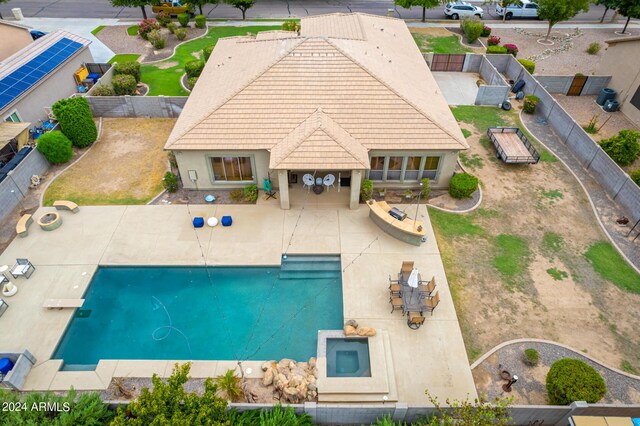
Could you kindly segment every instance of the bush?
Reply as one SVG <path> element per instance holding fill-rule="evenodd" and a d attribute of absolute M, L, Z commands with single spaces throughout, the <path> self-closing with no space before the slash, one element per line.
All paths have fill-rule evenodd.
<path fill-rule="evenodd" d="M 300 23 L 294 20 L 286 20 L 282 25 L 282 30 L 287 31 L 300 31 L 301 28 Z"/>
<path fill-rule="evenodd" d="M 174 34 L 176 29 L 178 28 L 176 24 L 177 23 L 172 22 L 168 24 L 167 27 L 171 34 Z"/>
<path fill-rule="evenodd" d="M 53 131 L 41 135 L 37 140 L 37 148 L 51 164 L 59 164 L 68 162 L 72 158 L 73 152 L 72 147 L 72 143 L 61 131 Z"/>
<path fill-rule="evenodd" d="M 141 75 L 140 67 L 140 63 L 136 61 L 127 61 L 123 62 L 115 63 L 114 70 L 114 75 L 130 75 L 134 77 L 136 81 L 136 83 L 140 81 Z"/>
<path fill-rule="evenodd" d="M 481 37 L 489 37 L 491 33 L 492 29 L 489 27 L 485 25 L 483 28 L 481 35 Z"/>
<path fill-rule="evenodd" d="M 538 351 L 532 348 L 527 348 L 529 349 L 525 349 L 523 356 L 523 361 L 526 365 L 531 366 L 536 366 L 539 362 L 540 357 Z"/>
<path fill-rule="evenodd" d="M 204 15 L 197 15 L 195 18 L 195 24 L 196 28 L 202 29 L 206 28 L 206 16 Z"/>
<path fill-rule="evenodd" d="M 531 74 L 533 74 L 535 70 L 535 62 L 525 59 L 518 59 L 518 62 Z"/>
<path fill-rule="evenodd" d="M 509 54 L 511 54 L 515 57 L 516 57 L 519 50 L 516 44 L 504 44 L 504 46 L 507 50 L 508 55 Z"/>
<path fill-rule="evenodd" d="M 498 36 L 493 35 L 495 36 L 490 36 L 487 41 L 488 45 L 491 46 L 496 46 L 500 44 L 501 40 L 502 39 Z"/>
<path fill-rule="evenodd" d="M 194 60 L 187 62 L 185 65 L 185 71 L 188 77 L 190 78 L 195 77 L 199 77 L 204 67 L 204 61 L 200 60 Z"/>
<path fill-rule="evenodd" d="M 465 17 L 460 23 L 460 27 L 464 34 L 468 43 L 472 43 L 476 41 L 480 37 L 482 33 L 484 28 L 484 24 L 478 19 Z"/>
<path fill-rule="evenodd" d="M 160 30 L 153 30 L 148 34 L 147 38 L 148 40 L 152 45 L 155 49 L 161 49 L 165 47 L 166 43 L 166 38 L 158 31 Z"/>
<path fill-rule="evenodd" d="M 244 191 L 241 189 L 238 188 L 231 190 L 229 195 L 231 200 L 234 201 L 238 202 L 242 200 L 244 196 Z"/>
<path fill-rule="evenodd" d="M 370 199 L 371 199 L 373 192 L 373 181 L 368 179 L 366 179 L 362 181 L 362 183 L 360 193 L 360 197 L 363 202 L 365 202 Z"/>
<path fill-rule="evenodd" d="M 188 88 L 192 91 L 199 77 L 190 77 L 187 82 Z"/>
<path fill-rule="evenodd" d="M 190 19 L 190 18 L 189 14 L 185 13 L 182 13 L 177 16 L 178 21 L 182 27 L 187 27 L 189 23 Z"/>
<path fill-rule="evenodd" d="M 156 20 L 162 28 L 163 27 L 167 27 L 168 24 L 172 22 L 170 15 L 163 11 L 160 11 L 156 16 Z"/>
<path fill-rule="evenodd" d="M 596 370 L 581 360 L 569 358 L 565 358 L 557 361 L 552 365 L 546 377 L 546 382 L 547 394 L 549 402 L 554 405 L 567 405 L 575 401 L 585 401 L 588 403 L 596 403 L 606 394 L 606 386 L 604 380 Z"/>
<path fill-rule="evenodd" d="M 256 201 L 258 197 L 258 189 L 256 184 L 250 184 L 246 186 L 245 186 L 243 190 L 243 195 L 245 200 L 248 201 L 252 202 L 256 202 Z"/>
<path fill-rule="evenodd" d="M 630 177 L 640 188 L 640 168 L 638 169 L 636 169 L 630 173 Z"/>
<path fill-rule="evenodd" d="M 136 89 L 137 84 L 134 77 L 126 74 L 118 75 L 113 77 L 112 82 L 113 87 L 115 94 L 119 96 L 130 95 L 135 95 Z"/>
<path fill-rule="evenodd" d="M 538 103 L 540 99 L 536 96 L 532 95 L 528 95 L 524 97 L 523 110 L 526 113 L 531 114 L 535 113 L 536 108 Z"/>
<path fill-rule="evenodd" d="M 92 90 L 91 95 L 94 96 L 115 96 L 114 88 L 110 85 L 98 85 Z"/>
<path fill-rule="evenodd" d="M 621 166 L 627 166 L 633 163 L 640 154 L 640 132 L 626 129 L 620 131 L 616 136 L 600 141 L 599 144 L 602 148 L 615 162 Z"/>
<path fill-rule="evenodd" d="M 161 29 L 159 23 L 154 19 L 143 19 L 138 25 L 138 33 L 144 40 L 148 39 L 148 34 L 152 31 Z"/>
<path fill-rule="evenodd" d="M 596 42 L 590 43 L 587 49 L 587 53 L 591 55 L 594 55 L 600 52 L 601 47 L 600 43 Z"/>
<path fill-rule="evenodd" d="M 422 185 L 421 194 L 420 193 L 421 198 L 425 199 L 426 200 L 427 199 L 429 195 L 431 190 L 430 186 L 430 182 L 429 178 L 423 178 L 421 181 Z"/>
<path fill-rule="evenodd" d="M 215 47 L 215 45 L 209 45 L 211 46 L 206 46 L 203 50 L 203 57 L 205 62 L 208 61 L 209 57 L 210 57 L 212 52 Z"/>
<path fill-rule="evenodd" d="M 179 186 L 178 184 L 178 180 L 177 175 L 170 171 L 167 171 L 164 176 L 163 179 L 163 185 L 166 190 L 171 193 L 173 193 L 177 191 Z"/>
<path fill-rule="evenodd" d="M 176 39 L 181 41 L 185 39 L 187 35 L 187 29 L 183 28 L 176 28 L 174 32 Z"/>
<path fill-rule="evenodd" d="M 507 50 L 505 47 L 501 46 L 493 45 L 491 45 L 487 47 L 487 54 L 507 54 Z"/>
<path fill-rule="evenodd" d="M 453 176 L 450 182 L 449 187 L 449 194 L 454 198 L 461 199 L 466 198 L 470 198 L 473 193 L 478 189 L 478 178 L 474 176 L 467 173 L 458 173 Z"/>
<path fill-rule="evenodd" d="M 52 105 L 52 111 L 59 123 L 62 131 L 71 141 L 73 145 L 81 148 L 89 145 L 95 141 L 98 135 L 97 128 L 93 119 L 91 109 L 86 99 L 82 97 L 62 99 Z"/>

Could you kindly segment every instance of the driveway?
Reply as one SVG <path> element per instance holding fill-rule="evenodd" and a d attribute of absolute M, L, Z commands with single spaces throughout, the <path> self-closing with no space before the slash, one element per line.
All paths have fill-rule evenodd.
<path fill-rule="evenodd" d="M 446 100 L 449 105 L 474 105 L 478 91 L 478 87 L 476 81 L 481 77 L 475 73 L 449 72 L 432 72 L 432 73 Z"/>

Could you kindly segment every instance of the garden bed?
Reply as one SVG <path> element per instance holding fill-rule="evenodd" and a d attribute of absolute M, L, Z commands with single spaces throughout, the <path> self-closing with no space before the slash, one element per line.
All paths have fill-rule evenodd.
<path fill-rule="evenodd" d="M 230 189 L 200 190 L 183 189 L 180 182 L 180 189 L 173 193 L 166 192 L 151 203 L 156 205 L 177 204 L 255 204 L 255 202 L 232 196 L 234 190 Z M 214 195 L 216 200 L 212 203 L 207 203 L 204 198 L 208 195 Z"/>

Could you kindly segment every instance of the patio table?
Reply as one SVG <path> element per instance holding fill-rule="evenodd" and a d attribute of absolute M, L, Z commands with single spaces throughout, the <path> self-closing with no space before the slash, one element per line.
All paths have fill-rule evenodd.
<path fill-rule="evenodd" d="M 421 302 L 420 292 L 418 288 L 409 287 L 408 282 L 402 279 L 402 273 L 398 273 L 398 281 L 401 286 L 401 294 L 403 302 L 403 306 L 404 312 L 418 312 L 422 313 L 423 310 Z M 418 275 L 418 282 L 422 281 L 420 273 Z"/>

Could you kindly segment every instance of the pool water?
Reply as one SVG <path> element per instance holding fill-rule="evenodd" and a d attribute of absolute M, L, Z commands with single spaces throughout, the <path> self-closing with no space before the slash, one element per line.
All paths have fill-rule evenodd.
<path fill-rule="evenodd" d="M 368 338 L 328 338 L 326 351 L 327 367 L 327 377 L 371 377 Z"/>
<path fill-rule="evenodd" d="M 77 310 L 54 354 L 53 359 L 62 359 L 67 370 L 93 369 L 100 359 L 237 360 L 263 360 L 287 358 L 305 360 L 316 355 L 318 329 L 342 329 L 343 317 L 341 272 L 339 256 L 288 256 L 279 267 L 99 267 L 86 293 L 83 307 Z"/>

